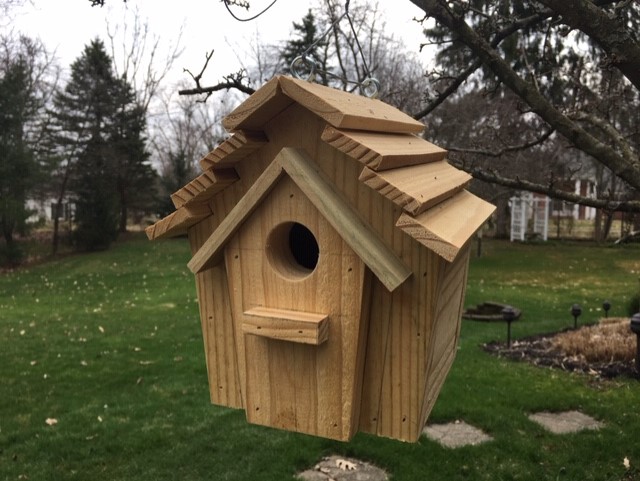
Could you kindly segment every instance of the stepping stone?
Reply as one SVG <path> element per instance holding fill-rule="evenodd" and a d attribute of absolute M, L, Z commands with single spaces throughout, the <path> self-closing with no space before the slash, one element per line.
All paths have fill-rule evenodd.
<path fill-rule="evenodd" d="M 306 481 L 388 481 L 389 478 L 385 471 L 370 464 L 356 459 L 336 456 L 331 456 L 325 458 L 312 469 L 307 470 L 297 475 L 298 479 Z"/>
<path fill-rule="evenodd" d="M 429 425 L 424 428 L 423 433 L 430 439 L 437 442 L 446 447 L 451 448 L 456 448 L 468 445 L 477 445 L 494 439 L 481 430 L 462 421 L 456 421 L 451 423 L 436 425 Z"/>
<path fill-rule="evenodd" d="M 584 430 L 596 430 L 601 428 L 603 424 L 593 418 L 578 411 L 569 411 L 565 412 L 554 413 L 544 412 L 536 413 L 528 415 L 529 419 L 537 423 L 552 433 L 557 434 L 575 433 Z"/>

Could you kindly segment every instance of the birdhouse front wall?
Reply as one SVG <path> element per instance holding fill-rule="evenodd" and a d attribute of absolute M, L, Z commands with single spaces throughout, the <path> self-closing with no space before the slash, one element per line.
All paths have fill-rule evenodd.
<path fill-rule="evenodd" d="M 344 199 L 412 272 L 412 276 L 391 293 L 375 276 L 371 276 L 370 296 L 364 272 L 355 267 L 350 290 L 337 293 L 334 286 L 343 282 L 342 273 L 351 260 L 336 264 L 336 274 L 316 282 L 328 289 L 311 291 L 280 283 L 264 256 L 265 242 L 276 223 L 300 220 L 323 242 L 328 229 L 318 229 L 324 219 L 315 214 L 306 217 L 313 211 L 290 180 L 284 176 L 266 199 L 278 208 L 265 206 L 256 210 L 226 247 L 226 263 L 208 269 L 196 275 L 212 403 L 245 408 L 250 421 L 342 439 L 354 430 L 349 424 L 356 423 L 356 429 L 382 436 L 411 441 L 417 440 L 435 398 L 453 358 L 459 323 L 455 315 L 461 304 L 463 291 L 450 292 L 451 296 L 445 301 L 438 299 L 453 268 L 460 277 L 469 254 L 463 253 L 451 264 L 396 227 L 403 208 L 358 180 L 364 165 L 321 139 L 328 123 L 297 104 L 293 104 L 265 123 L 263 131 L 269 142 L 233 165 L 240 179 L 208 202 L 212 214 L 188 230 L 194 255 L 284 147 L 303 148 Z M 316 376 L 315 387 L 320 381 L 332 383 L 318 363 L 336 335 L 343 342 L 361 342 L 364 363 L 361 390 L 357 380 L 359 358 L 339 360 L 329 371 L 334 376 L 346 360 L 353 369 L 353 379 L 341 388 L 340 403 L 352 395 L 354 404 L 360 391 L 360 406 L 350 405 L 340 409 L 341 420 L 333 432 L 337 412 L 328 399 L 317 388 L 315 401 L 309 396 L 287 405 L 266 381 L 278 365 L 290 393 L 314 391 L 298 383 L 297 366 L 285 368 L 286 360 L 298 355 Z M 254 306 L 266 306 L 273 298 L 288 303 L 286 309 L 309 309 L 318 314 L 329 314 L 329 335 L 325 345 L 309 346 L 244 334 L 242 328 L 244 312 Z M 342 309 L 341 318 L 354 319 L 365 313 L 364 322 L 355 332 L 344 335 L 345 321 L 334 322 L 335 311 L 325 312 L 330 305 Z M 288 204 L 291 193 L 303 204 L 280 217 L 277 209 Z M 257 278 L 249 273 L 249 265 L 258 265 L 262 273 Z M 447 342 L 436 341 L 436 327 L 447 336 Z M 309 417 L 299 417 L 300 412 L 310 410 L 318 413 Z M 301 303 L 299 291 L 309 298 L 309 305 Z M 434 348 L 443 350 L 439 360 L 433 355 Z M 264 365 L 247 365 L 260 357 Z M 256 245 L 253 254 L 244 247 Z M 360 313 L 353 311 L 353 300 Z M 244 258 L 255 259 L 245 265 Z M 277 404 L 282 411 L 272 411 Z"/>
<path fill-rule="evenodd" d="M 349 439 L 355 433 L 359 411 L 366 321 L 363 317 L 363 299 L 368 300 L 365 289 L 366 266 L 323 217 L 296 184 L 284 175 L 227 246 L 225 254 L 233 316 L 236 320 L 236 330 L 242 329 L 245 351 L 247 419 L 253 423 L 344 440 Z M 321 339 L 305 336 L 302 328 L 291 329 L 286 319 L 273 322 L 271 318 L 252 315 L 256 308 L 262 313 L 295 317 L 299 314 L 317 315 L 326 318 L 326 333 Z"/>

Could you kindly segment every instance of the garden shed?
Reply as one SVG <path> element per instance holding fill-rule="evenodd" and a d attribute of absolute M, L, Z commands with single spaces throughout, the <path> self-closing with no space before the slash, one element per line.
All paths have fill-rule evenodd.
<path fill-rule="evenodd" d="M 383 102 L 283 76 L 270 80 L 223 120 L 230 137 L 200 161 L 203 173 L 171 196 L 177 210 L 146 229 L 150 240 L 187 234 L 193 255 L 188 265 L 195 274 L 211 397 L 214 404 L 244 409 L 249 422 L 341 440 L 349 440 L 357 431 L 416 442 L 454 358 L 457 345 L 469 257 L 469 241 L 495 208 L 464 189 L 471 177 L 446 163 L 446 151 L 419 137 L 424 125 Z"/>

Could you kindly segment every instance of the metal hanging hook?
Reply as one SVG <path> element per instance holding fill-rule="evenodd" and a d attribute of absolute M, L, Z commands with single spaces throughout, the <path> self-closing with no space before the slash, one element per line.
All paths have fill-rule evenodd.
<path fill-rule="evenodd" d="M 369 77 L 363 81 L 360 85 L 361 90 L 364 95 L 369 98 L 376 99 L 380 92 L 380 83 L 377 79 L 373 77 Z"/>
<path fill-rule="evenodd" d="M 311 82 L 315 81 L 315 76 L 317 69 L 317 65 L 315 61 L 311 58 L 305 55 L 296 57 L 291 63 L 290 68 L 291 73 L 297 78 Z"/>

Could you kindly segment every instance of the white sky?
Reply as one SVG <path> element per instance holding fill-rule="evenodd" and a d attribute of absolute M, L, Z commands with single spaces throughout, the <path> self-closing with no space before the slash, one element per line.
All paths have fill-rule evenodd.
<path fill-rule="evenodd" d="M 219 0 L 128 0 L 126 5 L 120 0 L 107 0 L 106 7 L 91 7 L 88 0 L 33 0 L 14 12 L 14 18 L 8 26 L 0 21 L 0 29 L 10 28 L 34 36 L 39 36 L 50 50 L 55 50 L 62 67 L 66 69 L 81 53 L 85 44 L 96 36 L 102 37 L 107 45 L 106 28 L 107 19 L 113 25 L 122 24 L 126 14 L 125 9 L 138 9 L 142 18 L 147 20 L 152 35 L 160 36 L 162 48 L 167 49 L 176 43 L 181 26 L 183 30 L 181 45 L 183 53 L 173 66 L 170 78 L 173 82 L 187 78 L 182 69 L 187 67 L 196 74 L 201 69 L 206 52 L 214 48 L 215 54 L 208 70 L 208 83 L 216 81 L 220 75 L 232 72 L 240 66 L 238 57 L 246 56 L 246 52 L 242 52 L 244 46 L 258 35 L 266 43 L 273 43 L 288 38 L 294 21 L 299 21 L 313 2 L 296 0 L 278 0 L 270 10 L 252 22 L 242 23 L 233 19 Z M 380 0 L 380 8 L 384 10 L 388 33 L 404 40 L 410 50 L 417 51 L 421 37 L 421 27 L 411 19 L 415 16 L 421 17 L 421 11 L 408 0 Z M 252 9 L 249 13 L 235 6 L 234 11 L 241 17 L 248 17 L 262 10 L 272 0 L 251 0 Z M 351 0 L 352 9 L 359 4 L 359 0 Z"/>

